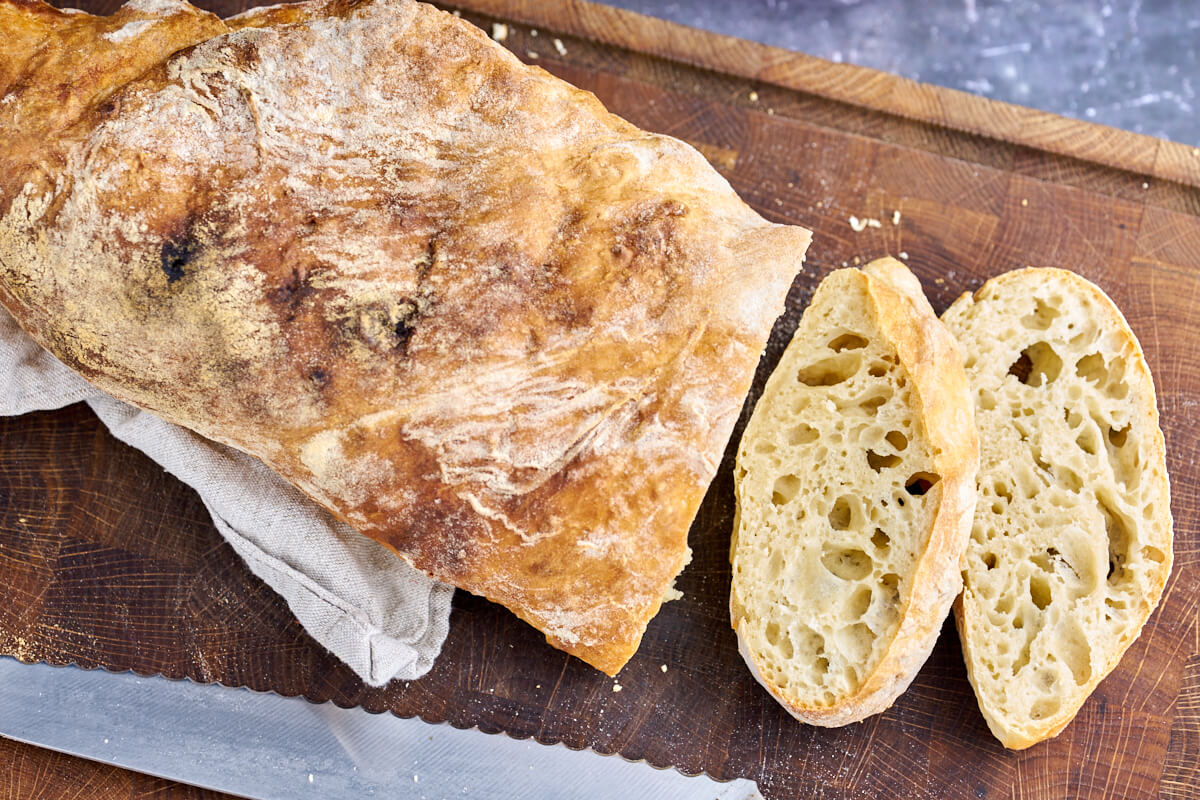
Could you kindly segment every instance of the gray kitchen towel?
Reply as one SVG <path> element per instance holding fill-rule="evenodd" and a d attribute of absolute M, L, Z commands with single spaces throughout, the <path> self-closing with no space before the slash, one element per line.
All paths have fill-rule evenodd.
<path fill-rule="evenodd" d="M 199 493 L 218 531 L 256 575 L 281 595 L 309 634 L 373 686 L 382 685 L 395 678 L 414 679 L 429 671 L 447 636 L 452 588 L 420 573 L 380 545 L 339 522 L 255 458 L 205 438 L 101 392 L 40 347 L 0 307 L 0 416 L 13 416 L 39 410 L 51 410 L 84 400 L 116 438 L 138 449 Z"/>

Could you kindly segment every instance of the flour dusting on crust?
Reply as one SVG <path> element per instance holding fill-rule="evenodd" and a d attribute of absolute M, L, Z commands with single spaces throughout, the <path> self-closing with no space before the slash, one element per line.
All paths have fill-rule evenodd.
<path fill-rule="evenodd" d="M 0 149 L 0 300 L 38 340 L 103 389 L 213 438 L 254 454 L 337 515 L 436 577 L 502 603 L 546 633 L 551 642 L 612 673 L 628 659 L 687 556 L 687 528 L 716 469 L 767 336 L 808 243 L 808 231 L 768 224 L 747 208 L 695 150 L 673 139 L 646 133 L 607 113 L 594 97 L 521 62 L 472 25 L 408 0 L 337 0 L 257 9 L 223 22 L 180 1 L 134 0 L 109 18 L 30 10 L 0 0 L 0 22 L 20 34 L 0 50 L 1 123 L 18 135 Z M 6 84 L 37 52 L 44 61 L 20 86 Z M 52 95 L 63 75 L 81 76 L 65 103 Z M 59 47 L 67 35 L 94 43 L 94 50 Z"/>

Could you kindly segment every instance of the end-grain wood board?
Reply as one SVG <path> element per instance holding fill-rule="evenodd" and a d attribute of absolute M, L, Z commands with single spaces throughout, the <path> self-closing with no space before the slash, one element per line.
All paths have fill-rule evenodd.
<path fill-rule="evenodd" d="M 588 4 L 503 0 L 459 0 L 462 16 L 483 27 L 506 23 L 505 47 L 598 96 L 610 109 L 642 126 L 697 145 L 749 203 L 769 219 L 813 228 L 816 238 L 763 358 L 743 421 L 820 278 L 835 268 L 890 253 L 908 261 L 939 311 L 992 275 L 1027 264 L 1072 268 L 1101 285 L 1127 314 L 1155 373 L 1173 487 L 1176 565 L 1160 607 L 1138 640 L 1061 736 L 1020 753 L 1006 752 L 990 735 L 973 701 L 952 624 L 908 692 L 886 713 L 843 729 L 817 729 L 795 722 L 754 682 L 738 655 L 727 617 L 728 545 L 732 522 L 731 446 L 689 535 L 695 558 L 677 582 L 685 599 L 665 605 L 617 682 L 546 645 L 538 634 L 500 607 L 458 592 L 448 642 L 430 675 L 372 690 L 307 637 L 281 601 L 252 576 L 217 535 L 197 497 L 140 454 L 118 444 L 82 406 L 0 421 L 0 652 L 26 659 L 213 681 L 571 745 L 721 778 L 748 777 L 773 797 L 932 797 L 937 798 L 1200 797 L 1200 536 L 1197 486 L 1200 474 L 1200 150 L 1045 114 Z M 14 771 L 0 777 L 0 795 L 43 767 L 24 749 Z M 244 9 L 239 1 L 200 3 L 224 16 Z M 88 11 L 110 13 L 117 2 L 83 2 Z M 849 225 L 850 216 L 882 222 L 859 231 Z"/>

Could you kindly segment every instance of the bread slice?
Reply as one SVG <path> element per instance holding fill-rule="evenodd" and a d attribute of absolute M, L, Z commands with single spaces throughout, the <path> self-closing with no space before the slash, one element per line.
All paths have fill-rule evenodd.
<path fill-rule="evenodd" d="M 973 295 L 963 295 L 942 317 L 962 345 L 975 399 L 981 446 L 978 505 L 964 572 L 965 588 L 955 612 L 966 665 L 983 714 L 994 735 L 1007 747 L 1020 750 L 1059 733 L 1136 637 L 1162 593 L 1172 562 L 1172 525 L 1163 436 L 1160 432 L 1152 379 L 1138 341 L 1119 310 L 1099 288 L 1074 273 L 1056 269 L 1023 269 L 993 278 Z"/>
<path fill-rule="evenodd" d="M 758 680 L 800 721 L 827 726 L 845 725 L 886 709 L 909 684 L 927 657 L 961 584 L 960 563 L 973 515 L 977 445 L 969 394 L 958 346 L 931 309 L 916 278 L 898 261 L 883 258 L 862 269 L 837 270 L 822 282 L 754 411 L 740 443 L 735 474 L 737 510 L 732 550 L 731 617 L 743 656 Z"/>

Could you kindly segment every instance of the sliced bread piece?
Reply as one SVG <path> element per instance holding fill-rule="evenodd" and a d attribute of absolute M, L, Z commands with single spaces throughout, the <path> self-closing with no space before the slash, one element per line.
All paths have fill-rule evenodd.
<path fill-rule="evenodd" d="M 1163 436 L 1160 432 L 1152 379 L 1138 342 L 1119 310 L 1099 288 L 1074 273 L 1056 269 L 1023 269 L 1000 276 L 955 302 L 942 318 L 962 344 L 975 400 L 981 447 L 978 504 L 964 572 L 965 589 L 955 611 L 966 664 L 982 713 L 993 733 L 1007 747 L 1020 750 L 1060 732 L 1137 636 L 1160 597 L 1172 564 L 1172 525 Z"/>
<path fill-rule="evenodd" d="M 961 584 L 960 563 L 974 511 L 977 446 L 970 397 L 957 344 L 930 307 L 916 278 L 898 261 L 883 258 L 862 269 L 836 270 L 821 283 L 754 411 L 740 443 L 735 474 L 737 509 L 732 549 L 731 617 L 743 656 L 758 680 L 792 715 L 809 724 L 842 726 L 886 709 L 909 684 L 929 654 Z"/>

